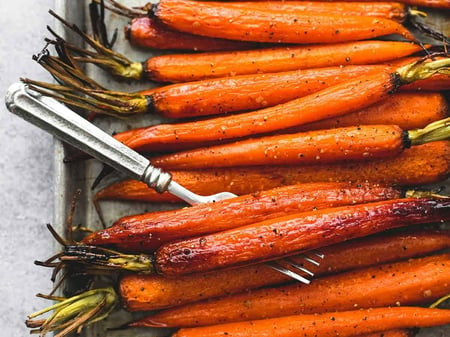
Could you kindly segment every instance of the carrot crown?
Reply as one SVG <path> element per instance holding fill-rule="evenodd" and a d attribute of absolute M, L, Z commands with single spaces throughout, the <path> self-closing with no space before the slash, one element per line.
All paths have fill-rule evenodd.
<path fill-rule="evenodd" d="M 101 320 L 107 317 L 115 307 L 118 302 L 118 296 L 112 287 L 91 290 L 69 298 L 51 297 L 45 297 L 58 302 L 57 303 L 34 313 L 28 316 L 29 319 L 26 322 L 27 327 L 34 329 L 31 333 L 40 333 L 40 336 L 44 336 L 49 332 L 56 331 L 60 331 L 56 336 L 62 337 L 75 330 L 80 331 L 83 327 Z M 54 312 L 46 319 L 33 319 L 50 311 Z"/>
<path fill-rule="evenodd" d="M 407 131 L 408 137 L 411 145 L 419 145 L 427 143 L 441 140 L 445 140 L 450 138 L 450 117 L 432 123 L 426 126 L 425 128 L 412 130 Z"/>
<path fill-rule="evenodd" d="M 450 57 L 434 60 L 429 60 L 430 57 L 427 57 L 412 63 L 408 64 L 397 69 L 396 72 L 399 76 L 402 84 L 406 84 L 411 83 L 418 80 L 422 80 L 428 78 L 437 73 L 450 75 Z"/>

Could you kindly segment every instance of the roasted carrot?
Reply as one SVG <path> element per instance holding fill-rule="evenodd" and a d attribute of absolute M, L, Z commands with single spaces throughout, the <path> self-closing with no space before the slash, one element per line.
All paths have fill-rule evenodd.
<path fill-rule="evenodd" d="M 396 199 L 401 197 L 402 191 L 398 188 L 369 184 L 327 183 L 311 183 L 313 184 L 293 185 L 221 201 L 213 204 L 202 204 L 183 209 L 164 212 L 139 214 L 125 217 L 118 220 L 109 228 L 92 233 L 83 239 L 84 244 L 97 245 L 114 245 L 123 252 L 124 245 L 128 250 L 143 252 L 151 252 L 164 243 L 178 239 L 216 232 L 286 215 L 296 213 L 331 207 L 390 199 Z"/>
<path fill-rule="evenodd" d="M 450 254 L 414 259 L 390 264 L 386 264 L 316 279 L 308 285 L 297 283 L 282 286 L 266 288 L 219 298 L 215 300 L 207 300 L 168 309 L 155 313 L 133 322 L 130 326 L 161 327 L 187 327 L 211 325 L 233 322 L 255 320 L 301 314 L 307 314 L 351 310 L 355 308 L 371 308 L 400 305 L 419 305 L 428 304 L 450 293 Z"/>
<path fill-rule="evenodd" d="M 208 273 L 201 273 L 183 276 L 176 278 L 168 278 L 157 275 L 127 274 L 122 277 L 119 284 L 122 301 L 128 311 L 146 311 L 170 307 L 221 296 L 224 296 L 272 285 L 286 283 L 291 281 L 288 277 L 275 271 L 264 264 L 253 265 L 229 270 L 221 270 Z M 307 263 L 307 267 L 317 276 L 327 275 L 344 271 L 421 256 L 450 247 L 450 233 L 445 231 L 425 230 L 415 229 L 391 233 L 384 233 L 368 237 L 357 239 L 327 247 L 322 247 L 321 251 L 325 256 L 318 267 Z M 302 256 L 291 256 L 291 260 L 301 265 L 306 263 Z"/>
<path fill-rule="evenodd" d="M 399 126 L 403 129 L 423 128 L 426 125 L 434 121 L 445 118 L 449 116 L 449 107 L 443 95 L 439 93 L 424 93 L 400 93 L 386 99 L 365 109 L 335 118 L 320 121 L 304 125 L 291 131 L 301 131 L 327 129 L 357 125 L 390 124 Z"/>
<path fill-rule="evenodd" d="M 287 12 L 260 8 L 242 8 L 230 6 L 222 3 L 212 3 L 199 1 L 181 0 L 161 0 L 152 10 L 154 15 L 162 22 L 173 29 L 198 35 L 235 40 L 260 42 L 283 43 L 330 43 L 365 40 L 390 34 L 398 34 L 411 41 L 415 41 L 414 37 L 407 29 L 397 22 L 392 20 L 378 17 L 360 16 L 349 16 L 300 11 Z"/>
<path fill-rule="evenodd" d="M 405 185 L 418 185 L 438 182 L 448 177 L 450 170 L 450 143 L 446 141 L 425 144 L 407 149 L 396 157 L 355 163 L 343 163 L 324 165 L 315 165 L 300 167 L 287 166 L 281 167 L 263 167 L 199 170 L 195 171 L 172 171 L 174 179 L 194 192 L 206 195 L 223 191 L 228 191 L 240 195 L 291 184 L 314 182 L 344 181 L 362 182 L 366 181 Z M 113 184 L 97 192 L 94 201 L 118 199 L 157 202 L 176 202 L 180 200 L 168 193 L 159 194 L 142 182 L 129 180 Z"/>
<path fill-rule="evenodd" d="M 334 337 L 338 335 L 342 337 L 356 336 L 360 334 L 376 332 L 382 330 L 404 328 L 427 327 L 443 325 L 450 323 L 450 311 L 445 309 L 433 309 L 418 307 L 384 307 L 364 310 L 343 311 L 332 313 L 296 315 L 263 320 L 240 322 L 204 327 L 186 328 L 178 330 L 172 337 L 213 337 L 226 335 L 230 337 L 262 336 L 283 337 L 295 337 L 299 336 L 308 337 L 320 336 L 325 337 Z"/>
<path fill-rule="evenodd" d="M 182 118 L 258 109 L 272 106 L 319 91 L 332 85 L 357 77 L 366 75 L 372 72 L 384 71 L 385 67 L 381 65 L 351 65 L 343 67 L 334 67 L 299 70 L 275 73 L 243 75 L 168 85 L 142 92 L 148 99 L 149 104 L 148 111 L 155 112 L 171 118 Z"/>
<path fill-rule="evenodd" d="M 125 28 L 125 35 L 132 45 L 145 48 L 165 50 L 181 50 L 204 51 L 215 51 L 236 50 L 251 49 L 256 47 L 254 43 L 250 43 L 239 41 L 234 41 L 222 39 L 211 38 L 179 32 L 168 28 L 153 18 L 147 17 L 138 17 L 133 19 Z M 401 11 L 399 7 L 395 13 L 399 14 L 398 19 L 400 19 Z"/>
<path fill-rule="evenodd" d="M 395 156 L 412 145 L 417 145 L 450 138 L 450 118 L 434 122 L 422 129 L 406 131 L 394 125 L 378 125 L 346 127 L 333 129 L 319 130 L 254 138 L 227 144 L 206 147 L 153 157 L 151 160 L 154 165 L 168 169 L 193 169 L 269 165 L 301 165 L 319 163 L 333 163 L 343 161 L 356 161 Z M 434 136 L 425 130 L 433 130 Z"/>
<path fill-rule="evenodd" d="M 348 240 L 373 234 L 389 229 L 430 222 L 444 221 L 450 218 L 450 201 L 443 199 L 434 200 L 425 198 L 397 199 L 350 206 L 346 206 L 290 215 L 195 238 L 164 244 L 155 252 L 155 269 L 163 275 L 172 276 L 252 264 L 275 259 Z"/>
<path fill-rule="evenodd" d="M 269 1 L 259 2 L 255 1 L 235 2 L 208 2 L 218 5 L 222 5 L 245 9 L 268 10 L 274 11 L 293 12 L 303 11 L 309 13 L 318 13 L 338 15 L 359 16 L 370 16 L 388 18 L 402 23 L 408 15 L 408 10 L 406 6 L 399 2 L 346 2 L 298 1 L 293 1 Z"/>
<path fill-rule="evenodd" d="M 447 71 L 450 64 L 450 58 L 423 63 L 415 63 L 399 68 L 395 71 L 384 71 L 344 82 L 330 87 L 313 94 L 271 107 L 237 115 L 213 118 L 205 120 L 175 124 L 162 124 L 150 127 L 131 130 L 120 133 L 114 136 L 126 145 L 136 150 L 147 152 L 160 151 L 169 144 L 176 145 L 181 149 L 184 143 L 212 142 L 220 140 L 227 140 L 280 130 L 328 118 L 340 116 L 369 106 L 382 100 L 396 92 L 401 85 L 413 82 L 418 79 L 431 76 L 434 72 Z"/>

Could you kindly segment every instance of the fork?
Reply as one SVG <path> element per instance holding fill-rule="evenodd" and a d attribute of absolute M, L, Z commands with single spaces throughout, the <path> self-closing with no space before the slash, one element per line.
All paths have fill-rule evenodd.
<path fill-rule="evenodd" d="M 9 87 L 5 99 L 7 109 L 25 120 L 39 127 L 65 142 L 74 146 L 119 171 L 127 174 L 132 178 L 143 182 L 160 193 L 167 191 L 192 205 L 218 201 L 236 197 L 232 192 L 222 192 L 207 196 L 198 195 L 172 180 L 171 174 L 153 166 L 149 160 L 115 139 L 55 99 L 40 94 L 32 90 L 25 83 L 14 83 Z M 306 284 L 310 283 L 309 277 L 315 275 L 307 268 L 289 259 L 266 262 L 269 267 L 290 277 Z M 304 260 L 318 267 L 319 262 L 303 253 Z M 323 260 L 323 255 L 318 252 L 309 253 Z M 291 269 L 293 269 L 303 272 L 304 277 Z"/>

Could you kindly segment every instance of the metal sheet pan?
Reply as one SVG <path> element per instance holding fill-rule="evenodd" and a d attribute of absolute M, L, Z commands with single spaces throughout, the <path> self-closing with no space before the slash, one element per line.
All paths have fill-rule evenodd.
<path fill-rule="evenodd" d="M 54 167 L 55 201 L 54 224 L 59 233 L 63 233 L 69 207 L 76 190 L 81 188 L 82 194 L 75 213 L 74 224 L 80 223 L 93 229 L 101 228 L 100 220 L 94 207 L 92 198 L 94 194 L 90 187 L 103 166 L 94 160 L 64 164 L 63 160 L 66 156 L 68 150 L 66 146 L 55 139 L 54 152 Z M 123 336 L 134 337 L 167 336 L 169 331 L 164 329 L 143 329 L 109 330 L 109 328 L 116 328 L 132 320 L 132 315 L 122 310 L 117 310 L 106 320 L 88 327 L 82 332 L 82 336 L 89 337 L 116 337 Z M 178 205 L 158 205 L 146 203 L 108 201 L 101 204 L 108 224 L 124 215 L 147 211 L 151 211 L 176 207 Z M 79 0 L 75 1 L 63 0 L 55 0 L 55 11 L 69 21 L 75 23 L 83 29 L 90 31 L 87 10 L 90 0 Z M 150 56 L 151 52 L 146 52 L 130 47 L 123 34 L 122 29 L 127 22 L 126 18 L 108 12 L 107 27 L 112 32 L 116 27 L 120 31 L 114 49 L 126 55 L 133 60 L 143 60 Z M 117 132 L 128 128 L 159 123 L 163 120 L 156 116 L 148 115 L 144 118 L 140 117 L 122 122 L 109 118 L 102 118 L 97 121 L 98 125 L 109 133 Z M 125 91 L 137 90 L 152 85 L 148 83 L 142 84 L 120 83 L 112 79 L 102 71 L 88 65 L 87 70 L 89 75 L 109 88 Z M 419 333 L 419 337 L 439 337 L 450 336 L 450 326 L 433 329 L 424 329 Z M 55 22 L 55 29 L 62 36 L 71 41 L 80 42 L 58 22 Z M 121 0 L 122 4 L 135 6 L 145 4 L 146 1 Z M 443 18 L 439 26 L 448 30 L 448 22 Z M 60 248 L 53 242 L 56 251 Z"/>

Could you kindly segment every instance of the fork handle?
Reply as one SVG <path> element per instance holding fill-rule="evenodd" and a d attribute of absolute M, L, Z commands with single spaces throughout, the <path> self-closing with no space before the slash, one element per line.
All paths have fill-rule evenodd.
<path fill-rule="evenodd" d="M 143 181 L 160 193 L 167 190 L 172 180 L 171 175 L 151 165 L 149 160 L 115 139 L 64 105 L 52 98 L 44 96 L 30 89 L 24 83 L 15 83 L 9 87 L 5 99 L 8 110 L 29 122 L 47 131 L 63 141 L 68 143 L 109 165 L 118 171 L 128 174 L 131 178 Z"/>

